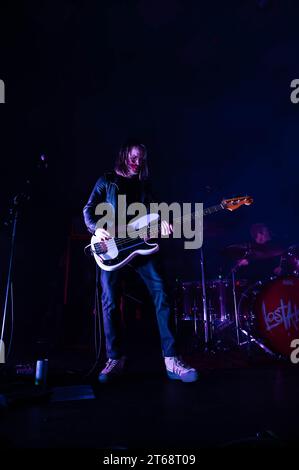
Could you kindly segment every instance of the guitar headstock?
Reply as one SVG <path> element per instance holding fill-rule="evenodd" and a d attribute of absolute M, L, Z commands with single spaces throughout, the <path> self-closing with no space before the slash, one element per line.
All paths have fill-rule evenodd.
<path fill-rule="evenodd" d="M 222 202 L 222 206 L 226 209 L 230 211 L 232 211 L 236 210 L 243 205 L 247 205 L 248 206 L 252 204 L 253 202 L 253 198 L 248 196 L 243 196 L 245 197 L 239 197 L 227 199 L 224 199 Z"/>

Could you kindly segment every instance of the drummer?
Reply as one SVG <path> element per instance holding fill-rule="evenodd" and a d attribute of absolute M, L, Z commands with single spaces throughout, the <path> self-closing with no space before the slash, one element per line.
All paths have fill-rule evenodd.
<path fill-rule="evenodd" d="M 248 249 L 244 257 L 237 261 L 237 268 L 246 267 L 246 273 L 247 277 L 255 278 L 268 277 L 275 275 L 283 275 L 283 269 L 282 264 L 283 260 L 282 255 L 288 247 L 284 247 L 283 244 L 276 240 L 274 240 L 271 232 L 267 225 L 263 223 L 256 223 L 251 226 L 250 233 L 252 241 L 248 243 Z"/>

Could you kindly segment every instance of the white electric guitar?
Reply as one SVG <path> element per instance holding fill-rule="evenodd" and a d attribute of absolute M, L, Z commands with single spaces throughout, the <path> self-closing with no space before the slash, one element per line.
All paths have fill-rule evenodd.
<path fill-rule="evenodd" d="M 99 240 L 96 235 L 92 236 L 91 241 L 91 250 L 94 256 L 96 262 L 101 269 L 108 271 L 113 271 L 119 269 L 127 264 L 137 255 L 149 255 L 159 251 L 159 244 L 148 241 L 159 235 L 161 226 L 158 214 L 149 214 L 141 217 L 132 224 L 128 224 L 128 230 L 132 230 L 138 232 L 138 236 L 134 238 L 129 237 L 125 238 L 112 237 L 104 241 Z M 207 208 L 203 210 L 203 215 L 211 214 L 223 210 L 233 211 L 244 205 L 251 205 L 254 200 L 250 197 L 247 196 L 243 197 L 233 198 L 223 200 L 220 204 Z M 192 213 L 189 217 L 194 218 L 197 213 Z M 176 219 L 177 222 L 182 219 Z"/>

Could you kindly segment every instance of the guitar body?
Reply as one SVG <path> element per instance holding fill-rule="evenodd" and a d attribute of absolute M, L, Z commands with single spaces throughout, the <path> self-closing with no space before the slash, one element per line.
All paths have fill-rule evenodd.
<path fill-rule="evenodd" d="M 96 262 L 101 269 L 108 271 L 113 271 L 119 269 L 129 263 L 136 255 L 149 255 L 158 251 L 160 246 L 156 243 L 150 243 L 144 239 L 141 235 L 136 238 L 113 238 L 103 241 L 100 240 L 94 235 L 91 240 L 91 249 Z M 238 197 L 224 200 L 219 204 L 203 210 L 203 215 L 207 215 L 222 210 L 234 211 L 243 205 L 252 205 L 253 199 L 248 196 Z M 134 231 L 147 228 L 152 222 L 158 226 L 159 214 L 151 213 L 136 219 L 127 226 Z M 143 231 L 147 235 L 147 230 Z"/>
<path fill-rule="evenodd" d="M 156 243 L 152 243 L 140 238 L 129 238 L 125 239 L 117 238 L 112 238 L 104 242 L 102 242 L 94 235 L 91 240 L 91 248 L 96 262 L 100 268 L 106 271 L 114 271 L 119 269 L 129 263 L 132 259 L 138 255 L 142 255 L 144 256 L 152 254 L 159 250 L 159 245 Z M 148 226 L 149 223 L 157 221 L 160 216 L 157 214 L 151 214 L 141 217 L 132 224 L 128 225 L 135 230 L 141 229 Z"/>

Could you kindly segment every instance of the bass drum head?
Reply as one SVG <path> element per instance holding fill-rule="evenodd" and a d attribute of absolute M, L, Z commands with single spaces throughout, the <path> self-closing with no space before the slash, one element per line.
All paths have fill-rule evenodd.
<path fill-rule="evenodd" d="M 248 319 L 250 315 L 251 321 L 251 325 L 250 332 L 254 337 L 258 338 L 270 349 L 274 352 L 283 355 L 288 356 L 292 353 L 291 343 L 293 339 L 299 338 L 299 278 L 292 276 L 273 279 L 260 285 L 258 289 L 256 284 L 249 295 L 246 296 L 248 301 L 250 297 L 250 302 L 245 302 L 243 306 L 239 312 L 242 326 L 248 330 L 244 325 L 249 324 Z M 249 314 L 249 303 L 251 312 Z"/>

